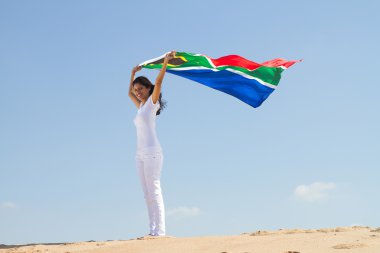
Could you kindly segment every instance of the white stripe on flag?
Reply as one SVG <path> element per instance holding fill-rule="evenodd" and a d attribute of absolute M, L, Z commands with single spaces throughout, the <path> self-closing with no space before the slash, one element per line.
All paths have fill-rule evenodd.
<path fill-rule="evenodd" d="M 140 66 L 151 63 L 152 62 L 154 62 L 165 57 L 166 55 L 167 54 L 171 52 L 166 52 L 166 53 L 158 57 L 145 61 L 139 64 L 138 66 Z"/>
<path fill-rule="evenodd" d="M 226 70 L 227 70 L 234 73 L 238 74 L 244 77 L 249 79 L 253 79 L 260 83 L 261 84 L 265 86 L 269 87 L 276 90 L 277 86 L 271 84 L 261 80 L 261 79 L 256 78 L 246 74 L 245 73 L 234 69 L 226 68 Z"/>
<path fill-rule="evenodd" d="M 262 80 L 251 76 L 246 74 L 245 73 L 234 69 L 228 68 L 224 69 L 226 70 L 242 76 L 248 79 L 252 79 L 255 80 L 261 84 L 268 87 L 275 89 L 278 87 L 275 85 L 273 85 Z M 171 68 L 167 70 L 177 71 L 190 70 L 195 70 L 200 69 L 198 70 L 205 69 L 210 70 L 216 72 L 221 71 L 218 69 L 216 69 L 204 67 L 199 66 L 201 67 L 186 67 L 180 68 L 182 67 L 176 68 Z"/>
<path fill-rule="evenodd" d="M 197 67 L 193 66 L 195 67 L 183 67 L 169 68 L 168 70 L 178 71 L 185 70 L 201 69 L 205 69 L 210 70 L 216 72 L 220 70 L 216 69 L 201 66 Z"/>

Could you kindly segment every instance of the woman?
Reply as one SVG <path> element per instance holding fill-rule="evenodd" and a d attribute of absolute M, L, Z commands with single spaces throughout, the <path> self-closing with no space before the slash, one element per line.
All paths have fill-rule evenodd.
<path fill-rule="evenodd" d="M 161 109 L 165 106 L 161 99 L 161 88 L 167 65 L 169 60 L 175 57 L 175 51 L 171 51 L 170 53 L 166 54 L 160 71 L 154 85 L 145 76 L 140 76 L 134 79 L 134 76 L 137 71 L 141 70 L 141 66 L 133 67 L 129 91 L 129 96 L 138 109 L 134 122 L 137 130 L 137 142 L 136 163 L 138 172 L 142 186 L 148 210 L 150 231 L 149 236 L 165 236 L 165 216 L 164 205 L 160 183 L 160 178 L 163 161 L 163 154 L 162 149 L 156 134 L 155 125 L 156 116 L 160 114 Z"/>

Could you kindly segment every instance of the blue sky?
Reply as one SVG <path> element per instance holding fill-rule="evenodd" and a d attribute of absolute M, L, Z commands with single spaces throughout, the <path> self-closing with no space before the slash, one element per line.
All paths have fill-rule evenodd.
<path fill-rule="evenodd" d="M 279 87 L 259 108 L 255 109 L 230 96 L 186 79 L 166 74 L 163 85 L 163 98 L 169 103 L 157 120 L 158 135 L 164 151 L 164 164 L 161 181 L 167 213 L 167 234 L 176 236 L 233 235 L 257 230 L 287 228 L 313 228 L 358 225 L 379 226 L 380 203 L 376 195 L 379 190 L 379 135 L 380 121 L 378 116 L 380 88 L 377 79 L 380 36 L 377 31 L 380 24 L 378 1 L 236 1 L 223 3 L 215 1 L 13 1 L 0 1 L 0 244 L 127 239 L 147 234 L 148 224 L 146 209 L 135 166 L 136 131 L 133 120 L 137 110 L 127 96 L 131 68 L 137 64 L 171 50 L 202 53 L 214 58 L 230 54 L 237 54 L 260 63 L 278 57 L 304 60 L 284 72 Z M 143 70 L 138 73 L 154 80 L 159 71 Z"/>

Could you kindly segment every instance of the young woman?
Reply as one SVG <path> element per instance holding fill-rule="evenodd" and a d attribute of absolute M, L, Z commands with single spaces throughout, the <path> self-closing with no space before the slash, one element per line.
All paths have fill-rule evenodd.
<path fill-rule="evenodd" d="M 150 231 L 149 236 L 165 236 L 165 212 L 164 205 L 160 183 L 160 179 L 163 162 L 163 152 L 156 134 L 156 116 L 160 114 L 161 110 L 164 106 L 161 96 L 161 88 L 167 65 L 169 60 L 175 57 L 175 51 L 170 51 L 165 57 L 160 71 L 154 85 L 145 76 L 140 76 L 134 79 L 135 73 L 142 68 L 138 66 L 134 67 L 132 71 L 129 92 L 129 96 L 138 109 L 134 121 L 137 131 L 137 141 L 136 164 L 148 210 Z"/>

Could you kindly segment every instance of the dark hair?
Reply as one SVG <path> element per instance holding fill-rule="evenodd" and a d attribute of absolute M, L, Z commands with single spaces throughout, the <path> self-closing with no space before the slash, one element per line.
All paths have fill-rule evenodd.
<path fill-rule="evenodd" d="M 140 77 L 135 78 L 133 82 L 133 85 L 137 83 L 139 83 L 147 88 L 149 88 L 149 94 L 150 96 L 153 92 L 155 84 L 154 86 L 152 83 L 147 77 L 143 76 L 138 76 Z M 158 103 L 159 101 L 160 106 L 161 107 L 157 110 L 156 115 L 159 115 L 163 109 L 164 108 L 166 107 L 166 101 L 162 99 L 162 93 L 160 93 Z"/>

